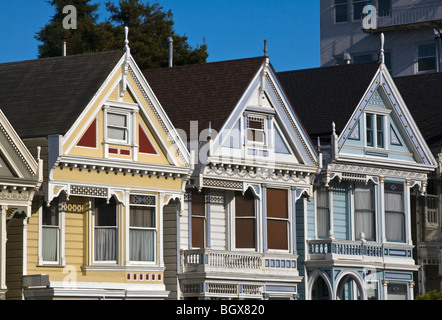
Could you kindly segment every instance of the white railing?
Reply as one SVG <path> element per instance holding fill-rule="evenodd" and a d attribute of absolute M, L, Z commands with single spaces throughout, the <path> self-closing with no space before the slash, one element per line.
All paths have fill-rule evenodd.
<path fill-rule="evenodd" d="M 442 20 L 442 1 L 432 1 L 430 2 L 405 6 L 393 7 L 388 14 L 380 12 L 378 14 L 378 28 L 413 24 L 433 21 Z"/>
<path fill-rule="evenodd" d="M 318 260 L 353 259 L 370 260 L 376 261 L 385 258 L 407 258 L 412 259 L 412 252 L 413 246 L 403 244 L 367 242 L 330 239 L 325 239 L 321 240 L 307 240 L 308 250 L 308 255 L 307 260 Z"/>
<path fill-rule="evenodd" d="M 288 272 L 297 273 L 297 256 L 288 253 L 284 254 L 268 254 L 243 251 L 226 251 L 206 249 L 195 249 L 191 250 L 181 250 L 181 263 L 184 272 L 193 272 L 224 271 L 257 274 L 264 270 L 268 273 L 271 269 L 276 272 Z"/>

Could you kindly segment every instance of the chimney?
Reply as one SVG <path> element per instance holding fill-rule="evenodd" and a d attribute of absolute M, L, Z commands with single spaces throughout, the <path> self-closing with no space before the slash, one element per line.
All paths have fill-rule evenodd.
<path fill-rule="evenodd" d="M 168 42 L 169 46 L 168 53 L 168 68 L 173 67 L 173 39 L 172 37 L 168 37 Z"/>
<path fill-rule="evenodd" d="M 62 46 L 62 56 L 66 56 L 67 54 L 67 44 L 66 39 L 63 39 Z"/>

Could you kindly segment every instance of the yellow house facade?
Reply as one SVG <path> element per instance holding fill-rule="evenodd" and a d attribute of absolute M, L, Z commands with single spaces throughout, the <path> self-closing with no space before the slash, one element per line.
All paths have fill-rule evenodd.
<path fill-rule="evenodd" d="M 183 189 L 190 170 L 189 153 L 173 127 L 137 66 L 127 45 L 125 51 L 42 59 L 29 68 L 34 72 L 52 65 L 56 69 L 67 70 L 62 81 L 50 85 L 53 96 L 60 94 L 67 101 L 55 104 L 46 116 L 53 117 L 55 124 L 44 124 L 35 119 L 35 133 L 23 131 L 23 139 L 27 145 L 42 145 L 44 164 L 44 183 L 34 198 L 30 216 L 22 221 L 16 221 L 10 229 L 13 240 L 8 242 L 8 250 L 15 253 L 15 264 L 8 273 L 9 284 L 7 299 L 163 299 L 169 295 L 164 284 L 163 210 L 174 210 L 179 214 L 184 195 Z M 68 109 L 72 108 L 72 114 L 62 108 Z M 83 94 L 89 98 L 78 98 Z M 44 79 L 52 79 L 49 74 Z M 95 89 L 91 87 L 93 78 Z"/>

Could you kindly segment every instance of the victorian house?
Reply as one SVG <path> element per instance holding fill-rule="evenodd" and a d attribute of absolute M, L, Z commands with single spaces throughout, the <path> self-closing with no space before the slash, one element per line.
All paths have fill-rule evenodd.
<path fill-rule="evenodd" d="M 12 246 L 11 250 L 7 251 L 7 241 L 14 242 L 14 234 L 12 225 L 19 224 L 31 216 L 32 201 L 35 193 L 39 188 L 41 184 L 43 175 L 43 164 L 39 156 L 41 148 L 35 148 L 35 153 L 38 158 L 34 158 L 31 153 L 26 147 L 4 114 L 0 110 L 0 187 L 1 185 L 0 197 L 0 300 L 4 300 L 8 290 L 7 281 L 7 274 L 15 267 L 12 258 L 14 258 L 14 249 L 18 250 L 21 248 Z"/>
<path fill-rule="evenodd" d="M 8 299 L 161 299 L 169 295 L 164 283 L 164 230 L 163 217 L 165 204 L 179 210 L 183 201 L 183 186 L 190 171 L 189 153 L 137 66 L 126 43 L 125 52 L 119 51 L 68 56 L 0 64 L 0 106 L 28 148 L 35 153 L 34 158 L 43 160 L 42 186 L 33 198 L 32 207 L 19 219 L 12 219 L 8 226 L 8 238 L 5 255 L 12 261 L 8 265 L 6 281 Z M 14 162 L 26 180 L 41 167 L 17 144 L 24 155 Z M 17 190 L 26 189 L 18 198 L 31 197 L 32 186 L 18 186 Z M 36 146 L 41 146 L 41 152 L 36 157 Z M 15 203 L 7 208 L 17 208 Z"/>
<path fill-rule="evenodd" d="M 296 213 L 296 202 L 312 195 L 312 181 L 318 169 L 318 155 L 279 83 L 268 56 L 253 58 L 143 71 L 145 76 L 174 125 L 187 143 L 193 166 L 193 172 L 187 186 L 183 210 L 177 214 L 176 210 L 164 211 L 164 247 L 166 289 L 170 291 L 172 299 L 296 299 L 299 295 L 299 286 L 302 281 L 298 264 L 299 247 L 297 241 L 299 223 Z"/>
<path fill-rule="evenodd" d="M 442 291 L 442 234 L 441 211 L 442 195 L 441 183 L 442 161 L 442 128 L 441 123 L 442 109 L 441 105 L 442 97 L 440 90 L 442 83 L 442 72 L 394 78 L 394 80 L 417 124 L 430 149 L 437 161 L 439 168 L 429 176 L 426 193 L 422 195 L 417 193 L 412 198 L 412 209 L 414 213 L 412 223 L 416 226 L 413 240 L 416 246 L 415 251 L 417 263 L 421 266 L 416 280 L 417 294 L 421 295 L 432 290 Z"/>
<path fill-rule="evenodd" d="M 321 173 L 313 179 L 314 191 L 311 201 L 303 200 L 303 204 L 299 203 L 304 213 L 296 220 L 299 225 L 299 271 L 304 277 L 299 291 L 303 299 L 367 299 L 386 300 L 414 298 L 415 274 L 419 267 L 413 252 L 416 245 L 413 241 L 415 226 L 412 222 L 412 198 L 414 193 L 425 194 L 429 175 L 435 170 L 437 163 L 395 83 L 384 64 L 382 49 L 380 62 L 374 62 L 279 73 L 280 80 L 307 131 L 317 144 L 321 160 Z"/>

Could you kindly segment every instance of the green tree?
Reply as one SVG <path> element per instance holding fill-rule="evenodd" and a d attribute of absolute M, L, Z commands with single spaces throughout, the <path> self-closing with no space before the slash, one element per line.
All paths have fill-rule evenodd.
<path fill-rule="evenodd" d="M 416 296 L 416 300 L 442 300 L 442 292 L 441 292 L 434 290 L 429 292 L 428 292 L 424 294 L 421 296 Z"/>
<path fill-rule="evenodd" d="M 199 63 L 205 63 L 208 56 L 206 44 L 198 45 L 195 49 L 189 46 L 187 37 L 177 34 L 174 29 L 173 15 L 171 10 L 164 12 L 162 7 L 158 3 L 150 4 L 141 0 L 119 0 L 118 5 L 107 0 L 105 7 L 110 17 L 105 21 L 99 22 L 98 4 L 90 4 L 92 0 L 47 0 L 49 4 L 55 8 L 55 14 L 48 23 L 36 35 L 36 39 L 40 41 L 39 50 L 39 58 L 62 55 L 61 45 L 64 38 L 67 43 L 67 51 L 68 55 L 111 50 L 121 50 L 124 45 L 124 26 L 129 26 L 129 37 L 131 52 L 141 69 L 150 68 L 165 67 L 168 63 L 168 36 L 172 37 L 174 41 L 174 65 L 181 65 Z M 63 13 L 63 8 L 67 5 L 73 5 L 77 10 L 77 29 L 63 29 L 63 21 L 67 15 Z"/>

